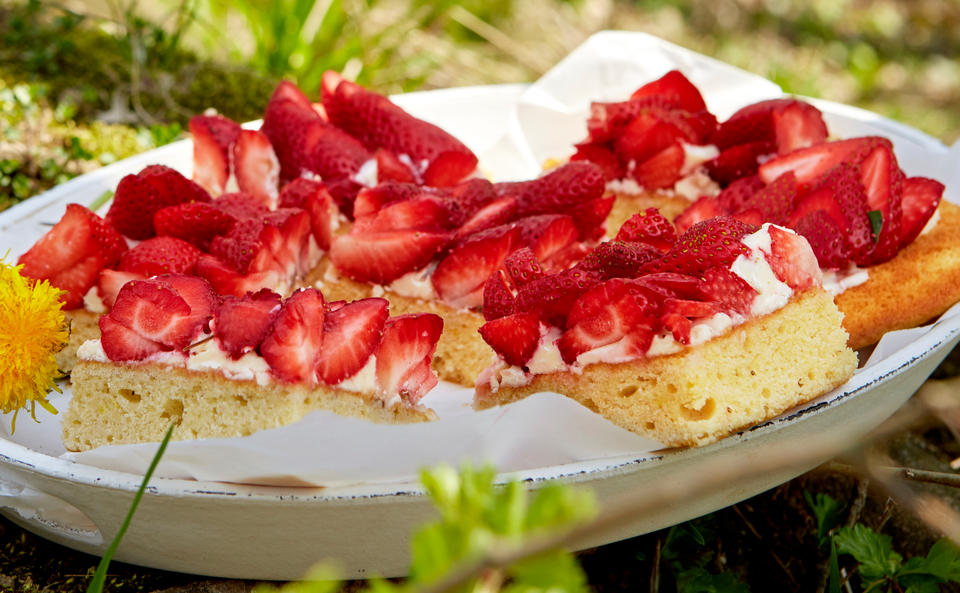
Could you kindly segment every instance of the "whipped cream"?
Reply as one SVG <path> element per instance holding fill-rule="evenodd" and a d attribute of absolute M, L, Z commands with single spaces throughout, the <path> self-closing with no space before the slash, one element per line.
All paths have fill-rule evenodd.
<path fill-rule="evenodd" d="M 399 295 L 412 298 L 416 298 L 424 300 L 435 300 L 438 298 L 431 279 L 433 271 L 437 263 L 433 263 L 420 270 L 416 270 L 403 275 L 392 282 L 387 287 L 389 290 Z"/>
<path fill-rule="evenodd" d="M 823 270 L 823 287 L 826 291 L 835 296 L 850 288 L 865 283 L 869 278 L 868 270 L 852 265 L 846 271 L 827 269 Z"/>
<path fill-rule="evenodd" d="M 101 297 L 100 298 L 98 287 L 94 284 L 83 297 L 84 308 L 88 311 L 98 314 L 102 314 L 107 312 L 107 308 Z"/>
<path fill-rule="evenodd" d="M 374 157 L 364 162 L 357 171 L 351 178 L 351 180 L 365 187 L 375 187 L 378 183 L 378 166 L 377 161 Z"/>

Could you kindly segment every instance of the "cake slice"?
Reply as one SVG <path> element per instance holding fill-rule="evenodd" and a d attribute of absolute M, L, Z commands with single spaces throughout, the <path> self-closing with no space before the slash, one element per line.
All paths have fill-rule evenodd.
<path fill-rule="evenodd" d="M 64 443 L 69 450 L 84 450 L 107 444 L 159 441 L 171 422 L 176 423 L 173 439 L 185 439 L 241 436 L 296 421 L 312 410 L 322 409 L 379 422 L 416 422 L 434 419 L 434 413 L 417 402 L 438 382 L 429 365 L 443 326 L 440 317 L 428 314 L 389 317 L 384 299 L 327 302 L 319 291 L 308 287 L 284 299 L 269 290 L 221 299 L 202 278 L 175 274 L 128 282 L 120 291 L 113 309 L 99 320 L 102 338 L 84 343 L 72 375 L 73 397 L 62 422 Z"/>
<path fill-rule="evenodd" d="M 651 209 L 632 218 L 614 241 L 601 244 L 591 255 L 569 270 L 526 283 L 503 273 L 489 280 L 484 312 L 488 320 L 479 332 L 498 356 L 478 379 L 474 406 L 481 408 L 505 404 L 545 390 L 569 396 L 618 425 L 672 447 L 701 446 L 771 418 L 844 383 L 857 367 L 857 356 L 846 344 L 848 336 L 841 326 L 842 316 L 821 285 L 820 270 L 807 242 L 792 231 L 768 224 L 758 227 L 724 216 L 701 222 L 673 240 L 662 216 Z"/>

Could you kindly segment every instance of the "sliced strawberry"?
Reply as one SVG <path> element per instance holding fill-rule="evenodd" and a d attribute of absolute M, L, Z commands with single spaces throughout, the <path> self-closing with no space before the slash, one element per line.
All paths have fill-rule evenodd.
<path fill-rule="evenodd" d="M 798 223 L 810 213 L 820 211 L 831 220 L 832 224 L 843 233 L 848 225 L 844 212 L 836 198 L 833 190 L 827 186 L 811 192 L 797 201 L 788 222 L 789 228 L 795 228 Z"/>
<path fill-rule="evenodd" d="M 944 185 L 935 180 L 921 177 L 912 177 L 904 180 L 903 186 L 901 230 L 900 246 L 905 246 L 909 244 L 920 234 L 940 203 L 944 189 Z"/>
<path fill-rule="evenodd" d="M 577 150 L 570 158 L 571 161 L 588 161 L 598 166 L 603 172 L 605 180 L 609 181 L 623 178 L 625 171 L 623 166 L 615 154 L 608 148 L 604 145 L 596 143 L 584 143 L 577 146 Z"/>
<path fill-rule="evenodd" d="M 449 223 L 453 227 L 459 227 L 464 225 L 470 218 L 475 216 L 483 207 L 497 200 L 497 194 L 493 184 L 486 179 L 472 178 L 449 188 L 425 188 L 438 196 L 448 208 Z"/>
<path fill-rule="evenodd" d="M 516 311 L 516 298 L 509 288 L 507 278 L 507 272 L 501 269 L 493 273 L 484 285 L 482 310 L 485 320 L 491 320 L 512 314 Z"/>
<path fill-rule="evenodd" d="M 686 139 L 682 131 L 653 114 L 649 112 L 642 112 L 631 121 L 621 132 L 614 142 L 615 151 L 622 163 L 627 164 L 631 161 L 640 163 L 652 157 L 680 140 Z"/>
<path fill-rule="evenodd" d="M 567 323 L 568 328 L 557 341 L 557 345 L 563 359 L 569 364 L 574 363 L 580 354 L 616 342 L 638 327 L 651 328 L 655 322 L 654 314 L 659 305 L 643 291 L 636 290 L 629 282 L 615 279 L 606 282 L 584 293 L 572 307 Z"/>
<path fill-rule="evenodd" d="M 765 222 L 765 219 L 761 211 L 756 208 L 749 208 L 731 215 L 734 218 L 750 225 L 759 226 Z"/>
<path fill-rule="evenodd" d="M 84 296 L 95 284 L 102 267 L 99 256 L 92 255 L 79 260 L 70 267 L 60 271 L 47 280 L 52 285 L 64 291 L 60 296 L 64 311 L 82 307 Z"/>
<path fill-rule="evenodd" d="M 218 195 L 224 192 L 230 174 L 232 147 L 242 128 L 239 124 L 221 115 L 201 115 L 191 117 L 188 124 L 193 144 L 193 180 L 212 195 Z"/>
<path fill-rule="evenodd" d="M 441 232 L 448 229 L 448 211 L 443 203 L 431 196 L 406 200 L 389 204 L 378 212 L 374 214 L 355 218 L 353 232 L 360 233 L 415 229 L 433 232 Z"/>
<path fill-rule="evenodd" d="M 379 184 L 374 187 L 365 187 L 359 191 L 353 206 L 353 214 L 355 218 L 375 214 L 387 205 L 399 201 L 407 200 L 426 192 L 425 188 L 412 183 L 405 183 L 388 181 Z"/>
<path fill-rule="evenodd" d="M 776 142 L 776 136 L 772 114 L 776 111 L 799 101 L 788 98 L 782 98 L 763 101 L 748 105 L 735 112 L 730 118 L 719 124 L 711 140 L 722 151 L 734 146 L 750 142 Z"/>
<path fill-rule="evenodd" d="M 285 301 L 277 315 L 272 327 L 260 345 L 260 352 L 275 376 L 286 382 L 311 381 L 315 376 L 316 362 L 319 356 L 324 336 L 324 299 L 320 292 L 312 288 L 307 288 L 296 292 Z"/>
<path fill-rule="evenodd" d="M 210 201 L 210 196 L 205 190 L 173 169 L 160 165 L 150 165 L 135 175 L 127 175 L 119 183 L 106 219 L 121 233 L 133 239 L 143 240 L 154 236 L 153 216 L 156 211 L 164 207 L 181 203 Z"/>
<path fill-rule="evenodd" d="M 816 107 L 804 102 L 796 100 L 772 112 L 772 121 L 778 154 L 784 155 L 795 150 L 819 144 L 826 141 L 828 134 L 827 126 L 823 119 L 822 114 Z"/>
<path fill-rule="evenodd" d="M 515 366 L 524 366 L 532 357 L 539 345 L 541 321 L 535 313 L 517 313 L 489 321 L 478 329 L 481 336 L 507 364 Z"/>
<path fill-rule="evenodd" d="M 18 264 L 22 266 L 20 273 L 25 277 L 47 281 L 64 292 L 60 297 L 65 309 L 74 309 L 82 306 L 84 294 L 96 283 L 99 271 L 103 268 L 103 258 L 113 256 L 102 251 L 97 239 L 99 225 L 104 224 L 97 216 L 84 207 L 77 204 L 68 204 L 64 216 L 26 252 L 18 258 Z M 117 249 L 110 246 L 111 241 L 102 241 L 103 245 L 112 250 Z"/>
<path fill-rule="evenodd" d="M 460 238 L 497 226 L 502 225 L 517 218 L 519 208 L 517 200 L 513 197 L 508 196 L 496 199 L 483 206 L 462 223 L 456 232 L 456 236 Z"/>
<path fill-rule="evenodd" d="M 607 278 L 634 278 L 640 274 L 643 266 L 649 263 L 660 259 L 663 255 L 659 250 L 645 243 L 633 242 L 626 242 L 618 240 L 613 240 L 599 245 L 583 259 L 578 268 L 597 271 Z"/>
<path fill-rule="evenodd" d="M 233 168 L 239 190 L 256 198 L 269 208 L 275 208 L 277 203 L 280 168 L 279 162 L 270 141 L 263 132 L 251 130 L 241 130 L 233 147 Z"/>
<path fill-rule="evenodd" d="M 695 276 L 672 272 L 646 272 L 641 276 L 634 280 L 633 283 L 661 296 L 665 299 L 670 298 L 699 299 L 702 295 L 699 279 Z"/>
<path fill-rule="evenodd" d="M 97 245 L 101 262 L 104 267 L 112 267 L 117 265 L 128 248 L 127 242 L 112 224 L 86 208 L 83 208 L 84 214 L 90 219 L 94 241 Z M 79 205 L 68 206 L 68 208 L 75 207 Z"/>
<path fill-rule="evenodd" d="M 496 227 L 470 235 L 460 240 L 440 262 L 431 277 L 431 281 L 440 299 L 455 307 L 477 307 L 482 305 L 484 283 L 491 274 L 502 265 L 508 255 L 520 241 L 521 231 L 516 225 L 510 224 Z"/>
<path fill-rule="evenodd" d="M 235 222 L 235 218 L 224 211 L 208 203 L 198 202 L 192 202 L 167 207 L 159 210 L 154 214 L 154 226 L 158 236 L 172 236 L 187 241 L 203 251 L 209 250 L 211 241 L 215 236 L 227 234 Z"/>
<path fill-rule="evenodd" d="M 561 166 L 534 180 L 517 182 L 509 182 L 493 184 L 499 196 L 510 196 L 516 198 L 518 205 L 518 216 L 527 216 L 535 214 L 548 214 L 565 213 L 576 205 L 591 201 L 602 196 L 605 188 L 603 172 L 597 166 L 587 162 L 573 162 Z"/>
<path fill-rule="evenodd" d="M 572 304 L 566 320 L 568 328 L 580 324 L 592 324 L 598 328 L 604 323 L 601 318 L 608 315 L 620 315 L 620 313 L 611 313 L 608 309 L 615 306 L 617 302 L 627 296 L 632 300 L 631 309 L 639 307 L 639 311 L 631 311 L 631 315 L 642 315 L 645 319 L 654 317 L 658 313 L 661 302 L 665 297 L 656 290 L 651 290 L 647 285 L 632 280 L 621 278 L 615 278 L 605 281 L 585 292 Z"/>
<path fill-rule="evenodd" d="M 169 285 L 186 301 L 191 310 L 191 315 L 204 321 L 199 325 L 200 331 L 206 333 L 210 331 L 209 323 L 214 313 L 220 304 L 221 298 L 207 281 L 197 276 L 181 274 L 164 274 L 156 278 Z"/>
<path fill-rule="evenodd" d="M 648 96 L 628 101 L 607 103 L 595 102 L 591 104 L 587 124 L 589 138 L 596 143 L 602 143 L 610 141 L 616 138 L 627 124 L 641 113 L 655 108 L 658 113 L 665 113 L 677 108 L 666 97 L 654 96 Z"/>
<path fill-rule="evenodd" d="M 284 100 L 288 100 L 304 108 L 313 109 L 313 104 L 308 97 L 304 94 L 302 90 L 290 81 L 284 80 L 280 81 L 270 97 L 270 101 Z"/>
<path fill-rule="evenodd" d="M 658 270 L 666 272 L 675 271 L 690 275 L 698 275 L 710 267 L 728 267 L 739 255 L 747 253 L 749 249 L 741 242 L 741 237 L 756 231 L 755 227 L 729 217 L 717 217 L 697 223 L 679 236 L 673 248 L 657 264 Z"/>
<path fill-rule="evenodd" d="M 677 314 L 688 318 L 695 319 L 703 318 L 712 316 L 717 313 L 717 308 L 713 303 L 704 301 L 672 298 L 664 299 L 661 309 L 661 313 L 665 315 L 672 314 Z"/>
<path fill-rule="evenodd" d="M 745 200 L 741 210 L 757 209 L 760 213 L 762 220 L 782 225 L 787 224 L 794 207 L 794 203 L 798 194 L 796 179 L 792 171 L 788 171 L 775 180 L 759 190 Z"/>
<path fill-rule="evenodd" d="M 869 255 L 869 264 L 873 265 L 886 261 L 895 256 L 900 246 L 903 184 L 904 176 L 898 165 L 891 146 L 881 144 L 868 154 L 860 164 L 860 179 L 865 191 L 868 210 L 878 213 L 881 224 L 879 233 L 874 233 L 875 244 Z"/>
<path fill-rule="evenodd" d="M 136 280 L 142 280 L 147 277 L 142 274 L 111 269 L 103 269 L 100 273 L 97 281 L 98 295 L 103 303 L 108 309 L 112 307 L 122 286 L 131 281 Z"/>
<path fill-rule="evenodd" d="M 631 95 L 631 99 L 637 99 L 652 96 L 660 97 L 682 109 L 691 112 L 705 110 L 706 106 L 702 96 L 697 88 L 679 70 L 671 70 L 658 79 L 645 84 L 638 89 Z"/>
<path fill-rule="evenodd" d="M 387 284 L 409 272 L 420 269 L 429 263 L 433 258 L 448 242 L 450 235 L 443 233 L 432 233 L 414 230 L 350 234 L 337 237 L 332 243 L 329 255 L 333 264 L 339 271 L 356 280 Z"/>
<path fill-rule="evenodd" d="M 298 178 L 285 185 L 280 192 L 277 205 L 281 208 L 300 208 L 306 210 L 310 216 L 312 232 L 319 248 L 325 251 L 329 249 L 335 227 L 338 223 L 338 212 L 331 196 L 322 182 L 304 178 Z"/>
<path fill-rule="evenodd" d="M 699 287 L 704 297 L 717 304 L 721 311 L 737 313 L 745 316 L 749 314 L 753 303 L 757 295 L 757 291 L 742 278 L 726 268 L 715 267 L 705 271 Z"/>
<path fill-rule="evenodd" d="M 680 142 L 675 142 L 669 146 L 658 152 L 648 159 L 636 165 L 637 166 L 627 173 L 642 187 L 648 190 L 652 190 L 672 187 L 680 177 L 685 158 L 685 152 Z"/>
<path fill-rule="evenodd" d="M 580 204 L 566 210 L 566 214 L 571 217 L 578 230 L 580 241 L 596 241 L 603 237 L 606 233 L 604 224 L 613 207 L 616 197 L 613 193 Z"/>
<path fill-rule="evenodd" d="M 313 110 L 309 100 L 294 84 L 282 80 L 271 96 L 266 107 L 261 130 L 269 139 L 274 149 L 281 167 L 281 179 L 289 181 L 301 175 L 307 156 L 305 134 L 314 122 L 324 126 L 322 118 Z"/>
<path fill-rule="evenodd" d="M 574 302 L 586 291 L 601 283 L 606 278 L 602 273 L 575 267 L 534 281 L 518 289 L 516 300 L 516 312 L 535 312 L 546 322 L 559 327 L 564 327 L 567 315 Z"/>
<path fill-rule="evenodd" d="M 439 316 L 432 314 L 410 314 L 389 318 L 384 325 L 383 336 L 375 352 L 376 360 L 376 374 L 379 391 L 388 396 L 398 395 L 404 400 L 410 403 L 416 403 L 439 382 L 430 366 L 435 349 L 443 328 L 443 321 Z"/>
<path fill-rule="evenodd" d="M 629 242 L 641 242 L 651 246 L 663 252 L 667 252 L 676 241 L 677 235 L 676 228 L 655 208 L 649 208 L 631 216 L 621 227 L 616 235 L 615 240 Z"/>
<path fill-rule="evenodd" d="M 198 259 L 202 252 L 193 245 L 181 239 L 169 236 L 161 236 L 145 240 L 127 252 L 123 257 L 119 267 L 121 271 L 137 273 L 147 277 L 171 273 L 192 273 Z"/>
<path fill-rule="evenodd" d="M 271 254 L 279 267 L 280 272 L 285 275 L 291 284 L 297 276 L 302 277 L 314 267 L 318 258 L 316 254 L 312 254 L 309 247 L 311 232 L 311 219 L 308 212 L 298 208 L 281 208 L 264 216 L 264 226 L 276 228 L 276 233 L 270 233 L 268 227 L 260 234 L 260 241 L 269 248 Z"/>
<path fill-rule="evenodd" d="M 771 239 L 771 252 L 767 259 L 775 275 L 782 281 L 795 290 L 801 291 L 814 286 L 820 286 L 822 279 L 822 274 L 816 257 L 807 241 L 801 236 L 788 230 L 771 225 L 768 229 Z"/>
<path fill-rule="evenodd" d="M 355 175 L 366 162 L 373 158 L 373 154 L 355 137 L 335 126 L 321 121 L 309 122 L 303 134 L 302 152 L 304 156 L 303 169 L 318 174 L 328 183 L 332 180 Z"/>
<path fill-rule="evenodd" d="M 508 255 L 504 262 L 503 267 L 505 268 L 514 286 L 519 287 L 537 279 L 542 278 L 545 274 L 543 266 L 530 247 L 523 247 Z M 484 307 L 487 307 L 487 294 L 485 287 L 484 298 Z M 512 301 L 512 294 L 509 299 Z"/>
<path fill-rule="evenodd" d="M 768 141 L 757 141 L 755 142 L 748 142 L 729 147 L 721 151 L 719 155 L 705 164 L 708 174 L 722 186 L 727 186 L 739 179 L 754 176 L 757 172 L 761 157 L 775 153 L 776 149 L 775 143 Z"/>
<path fill-rule="evenodd" d="M 417 167 L 427 185 L 436 186 L 453 185 L 474 171 L 477 163 L 477 158 L 465 145 L 440 128 L 410 115 L 385 97 L 348 81 L 325 75 L 325 88 L 335 89 L 324 93 L 323 104 L 332 123 L 357 138 L 370 150 L 384 148 L 399 156 L 406 155 Z"/>
<path fill-rule="evenodd" d="M 105 316 L 133 331 L 143 338 L 161 345 L 164 350 L 182 350 L 203 333 L 212 315 L 214 298 L 192 298 L 194 307 L 178 290 L 176 277 L 171 283 L 166 277 L 131 281 L 121 288 L 111 311 Z M 181 277 L 192 283 L 206 284 L 202 279 L 191 277 Z M 104 342 L 104 348 L 111 360 L 117 360 L 110 352 L 108 345 Z M 201 291 L 190 285 L 188 289 L 194 297 Z"/>
<path fill-rule="evenodd" d="M 845 162 L 851 165 L 856 165 L 878 144 L 888 143 L 888 140 L 874 137 L 862 137 L 823 143 L 797 150 L 766 161 L 758 168 L 758 175 L 765 183 L 769 183 L 788 171 L 794 171 L 801 194 L 806 193 L 812 185 L 839 164 Z"/>
<path fill-rule="evenodd" d="M 874 246 L 872 226 L 867 213 L 868 209 L 867 198 L 856 167 L 847 163 L 842 163 L 828 173 L 813 192 L 830 191 L 844 217 L 845 224 L 843 230 L 851 250 L 851 257 L 855 263 L 864 265 L 869 263 L 869 253 Z"/>
<path fill-rule="evenodd" d="M 353 376 L 363 368 L 381 341 L 385 321 L 388 317 L 389 302 L 381 298 L 367 298 L 348 303 L 326 314 L 324 321 L 324 341 L 317 361 L 316 372 L 318 380 L 329 385 L 334 385 L 349 377 Z"/>
<path fill-rule="evenodd" d="M 539 215 L 520 219 L 515 223 L 520 230 L 520 243 L 531 247 L 536 258 L 543 262 L 547 262 L 556 255 L 560 254 L 578 240 L 579 234 L 577 227 L 572 217 L 565 215 Z"/>
<path fill-rule="evenodd" d="M 671 313 L 662 315 L 660 322 L 663 328 L 671 332 L 674 339 L 678 342 L 685 345 L 689 345 L 690 341 L 690 335 L 692 328 L 692 321 L 686 316 L 675 313 Z"/>
<path fill-rule="evenodd" d="M 833 218 L 825 210 L 812 210 L 790 226 L 807 240 L 816 257 L 821 268 L 828 269 L 846 269 L 851 262 L 850 253 L 850 248 L 844 235 Z"/>
<path fill-rule="evenodd" d="M 255 197 L 246 193 L 239 192 L 223 194 L 212 201 L 211 205 L 231 216 L 236 220 L 251 219 L 260 219 L 268 213 L 269 209 L 259 200 Z"/>
<path fill-rule="evenodd" d="M 729 215 L 730 211 L 725 208 L 721 205 L 717 196 L 701 196 L 675 219 L 674 222 L 678 233 L 682 233 L 698 223 L 716 217 Z"/>
<path fill-rule="evenodd" d="M 262 273 L 256 274 L 241 274 L 231 266 L 216 257 L 209 254 L 202 254 L 197 261 L 196 268 L 196 274 L 209 282 L 218 294 L 240 297 L 249 292 L 256 291 L 265 286 L 276 286 L 280 281 L 276 278 L 277 274 Z"/>
<path fill-rule="evenodd" d="M 728 213 L 740 212 L 744 209 L 747 202 L 755 193 L 765 186 L 765 183 L 755 175 L 735 180 L 726 187 L 716 196 L 716 200 L 722 210 Z"/>
<path fill-rule="evenodd" d="M 154 353 L 172 350 L 171 348 L 154 341 L 144 338 L 140 334 L 108 316 L 108 314 L 100 317 L 98 323 L 101 334 L 101 344 L 107 357 L 114 361 L 133 361 L 142 360 Z"/>
<path fill-rule="evenodd" d="M 247 293 L 240 297 L 227 297 L 215 312 L 213 323 L 213 332 L 222 347 L 234 361 L 248 352 L 256 350 L 260 345 L 273 325 L 275 319 L 281 308 L 281 296 L 265 288 L 259 291 Z"/>
<path fill-rule="evenodd" d="M 377 179 L 378 183 L 389 181 L 405 183 L 414 183 L 418 180 L 415 172 L 410 166 L 402 161 L 392 152 L 383 148 L 379 148 L 373 153 L 377 164 Z"/>

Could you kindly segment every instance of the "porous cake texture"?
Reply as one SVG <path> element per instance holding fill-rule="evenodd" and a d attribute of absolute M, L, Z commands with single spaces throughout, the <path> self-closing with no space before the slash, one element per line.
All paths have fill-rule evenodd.
<path fill-rule="evenodd" d="M 480 409 L 515 401 L 535 393 L 549 391 L 566 395 L 618 425 L 671 447 L 702 446 L 769 419 L 841 385 L 852 375 L 857 365 L 857 354 L 846 346 L 848 336 L 841 326 L 841 315 L 828 293 L 818 289 L 802 293 L 781 310 L 738 326 L 722 336 L 671 355 L 650 357 L 620 364 L 599 363 L 585 367 L 580 374 L 569 372 L 535 375 L 531 383 L 522 387 L 502 387 L 494 394 L 480 386 L 474 405 Z"/>
<path fill-rule="evenodd" d="M 63 442 L 69 451 L 82 451 L 105 445 L 156 442 L 161 441 L 171 421 L 176 424 L 173 440 L 245 436 L 264 429 L 273 428 L 295 422 L 314 410 L 328 410 L 338 414 L 383 423 L 406 423 L 433 420 L 436 414 L 422 406 L 413 407 L 402 405 L 388 407 L 374 396 L 321 386 L 314 387 L 270 381 L 264 386 L 252 380 L 232 380 L 215 371 L 197 371 L 151 362 L 127 363 L 80 360 L 73 369 L 73 398 L 62 420 Z"/>
<path fill-rule="evenodd" d="M 63 312 L 70 325 L 70 334 L 68 342 L 62 350 L 57 353 L 56 360 L 59 370 L 69 374 L 77 362 L 77 352 L 80 346 L 88 340 L 100 338 L 100 330 L 98 324 L 100 314 L 83 309 L 76 309 Z"/>

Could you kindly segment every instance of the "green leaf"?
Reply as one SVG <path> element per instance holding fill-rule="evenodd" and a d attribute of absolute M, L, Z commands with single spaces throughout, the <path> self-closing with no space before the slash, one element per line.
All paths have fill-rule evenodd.
<path fill-rule="evenodd" d="M 252 590 L 253 593 L 333 593 L 341 588 L 340 571 L 334 564 L 327 562 L 321 562 L 313 567 L 302 580 L 288 583 L 280 587 L 266 583 L 257 584 Z"/>
<path fill-rule="evenodd" d="M 147 485 L 167 446 L 176 424 L 171 423 L 166 432 L 145 474 L 142 482 L 121 525 L 100 561 L 88 587 L 87 593 L 102 593 L 109 565 L 117 549 L 131 522 L 135 512 L 141 500 Z"/>
<path fill-rule="evenodd" d="M 867 215 L 870 221 L 872 229 L 873 240 L 876 244 L 878 240 L 883 226 L 883 219 L 882 212 L 878 210 L 872 210 L 867 212 Z"/>
<path fill-rule="evenodd" d="M 538 590 L 542 591 L 575 593 L 588 591 L 587 579 L 585 574 L 574 556 L 562 551 L 555 551 L 526 560 L 515 565 L 507 571 L 514 581 L 504 591 L 523 591 Z"/>
<path fill-rule="evenodd" d="M 898 582 L 908 587 L 921 591 L 923 587 L 935 586 L 947 582 L 960 582 L 960 549 L 947 538 L 942 538 L 933 545 L 926 556 L 912 558 L 906 562 L 896 576 Z"/>
<path fill-rule="evenodd" d="M 742 582 L 737 575 L 729 572 L 714 574 L 701 567 L 697 567 L 682 571 L 677 574 L 677 593 L 750 593 L 749 586 Z"/>
<path fill-rule="evenodd" d="M 834 537 L 840 554 L 851 554 L 860 564 L 858 570 L 864 579 L 870 581 L 887 578 L 893 578 L 901 568 L 902 557 L 892 549 L 891 538 L 886 535 L 878 533 L 859 523 L 851 527 L 844 527 L 839 529 Z"/>
<path fill-rule="evenodd" d="M 840 526 L 845 505 L 828 495 L 822 493 L 818 493 L 814 496 L 808 491 L 804 491 L 804 497 L 814 515 L 817 528 L 817 535 L 821 548 L 827 544 L 830 531 Z"/>
<path fill-rule="evenodd" d="M 839 569 L 837 547 L 836 543 L 831 538 L 830 543 L 830 556 L 828 588 L 828 593 L 841 593 L 841 583 Z"/>

